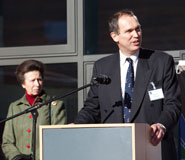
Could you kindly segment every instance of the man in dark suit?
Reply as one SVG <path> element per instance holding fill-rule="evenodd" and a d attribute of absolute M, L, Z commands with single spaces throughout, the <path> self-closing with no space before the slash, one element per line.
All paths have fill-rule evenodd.
<path fill-rule="evenodd" d="M 151 141 L 153 145 L 157 145 L 162 139 L 162 160 L 177 160 L 172 132 L 171 132 L 178 120 L 180 112 L 179 89 L 176 78 L 173 58 L 169 55 L 163 52 L 146 49 L 141 48 L 142 34 L 141 27 L 137 18 L 132 11 L 126 10 L 121 10 L 112 16 L 109 21 L 109 28 L 111 37 L 117 44 L 119 48 L 119 53 L 101 59 L 94 63 L 93 77 L 103 74 L 109 76 L 112 82 L 108 85 L 96 85 L 91 87 L 84 106 L 79 113 L 74 123 L 122 123 L 126 122 L 125 117 L 126 112 L 123 108 L 125 103 L 126 84 L 127 70 L 129 68 L 129 64 L 126 60 L 127 58 L 131 58 L 134 78 L 133 97 L 130 101 L 131 105 L 129 118 L 129 123 L 146 123 L 150 125 L 151 129 Z"/>

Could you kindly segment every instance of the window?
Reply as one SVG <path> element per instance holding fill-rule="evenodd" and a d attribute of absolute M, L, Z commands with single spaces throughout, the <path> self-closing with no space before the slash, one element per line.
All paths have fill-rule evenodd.
<path fill-rule="evenodd" d="M 3 26 L 2 30 L 3 38 L 3 47 L 29 46 L 47 45 L 62 44 L 67 44 L 67 22 L 66 1 L 56 0 L 52 0 L 40 1 L 36 0 L 28 1 L 21 0 L 17 1 L 7 0 L 3 0 L 3 11 L 2 15 L 3 19 Z"/>

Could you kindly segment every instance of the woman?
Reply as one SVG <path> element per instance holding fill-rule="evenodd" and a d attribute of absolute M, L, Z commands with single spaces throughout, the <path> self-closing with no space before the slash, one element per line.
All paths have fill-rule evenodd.
<path fill-rule="evenodd" d="M 42 104 L 52 98 L 44 92 L 43 88 L 44 68 L 44 64 L 39 61 L 33 60 L 27 60 L 18 66 L 16 70 L 16 77 L 18 81 L 25 90 L 25 93 L 22 98 L 10 104 L 7 118 L 8 117 L 17 114 L 34 105 Z M 33 145 L 32 147 L 33 139 L 32 133 L 33 129 L 33 117 L 31 112 L 26 114 L 22 115 L 6 122 L 3 135 L 2 144 L 2 149 L 7 160 L 20 160 L 29 159 L 31 154 L 33 154 Z M 64 106 L 62 101 L 55 101 L 51 103 L 43 106 L 37 110 L 38 114 L 36 126 L 36 155 L 34 159 L 39 160 L 39 125 L 62 124 L 66 123 L 66 116 Z"/>

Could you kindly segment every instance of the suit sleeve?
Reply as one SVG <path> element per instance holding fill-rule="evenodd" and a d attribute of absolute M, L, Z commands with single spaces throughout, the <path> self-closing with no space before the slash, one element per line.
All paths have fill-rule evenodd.
<path fill-rule="evenodd" d="M 6 158 L 6 159 L 10 160 L 17 155 L 21 154 L 17 147 L 15 145 L 16 141 L 14 133 L 14 129 L 13 122 L 12 120 L 8 120 L 5 124 L 2 140 L 2 150 Z M 9 117 L 13 115 L 13 104 L 11 104 L 9 108 L 7 117 Z"/>
<path fill-rule="evenodd" d="M 163 124 L 166 127 L 167 131 L 172 129 L 177 122 L 180 114 L 181 103 L 180 102 L 180 90 L 177 79 L 176 73 L 175 71 L 173 58 L 170 55 L 165 62 L 164 60 L 164 78 L 163 83 L 164 101 L 163 110 L 159 118 L 159 123 Z"/>

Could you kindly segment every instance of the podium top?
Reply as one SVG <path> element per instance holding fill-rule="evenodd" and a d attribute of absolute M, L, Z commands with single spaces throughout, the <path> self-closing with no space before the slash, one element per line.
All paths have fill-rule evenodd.
<path fill-rule="evenodd" d="M 76 124 L 60 125 L 42 125 L 40 126 L 40 130 L 47 129 L 52 128 L 50 129 L 59 128 L 100 128 L 105 127 L 112 128 L 117 127 L 115 128 L 120 127 L 130 127 L 143 126 L 147 128 L 149 128 L 149 125 L 145 123 L 111 123 L 107 124 Z"/>

